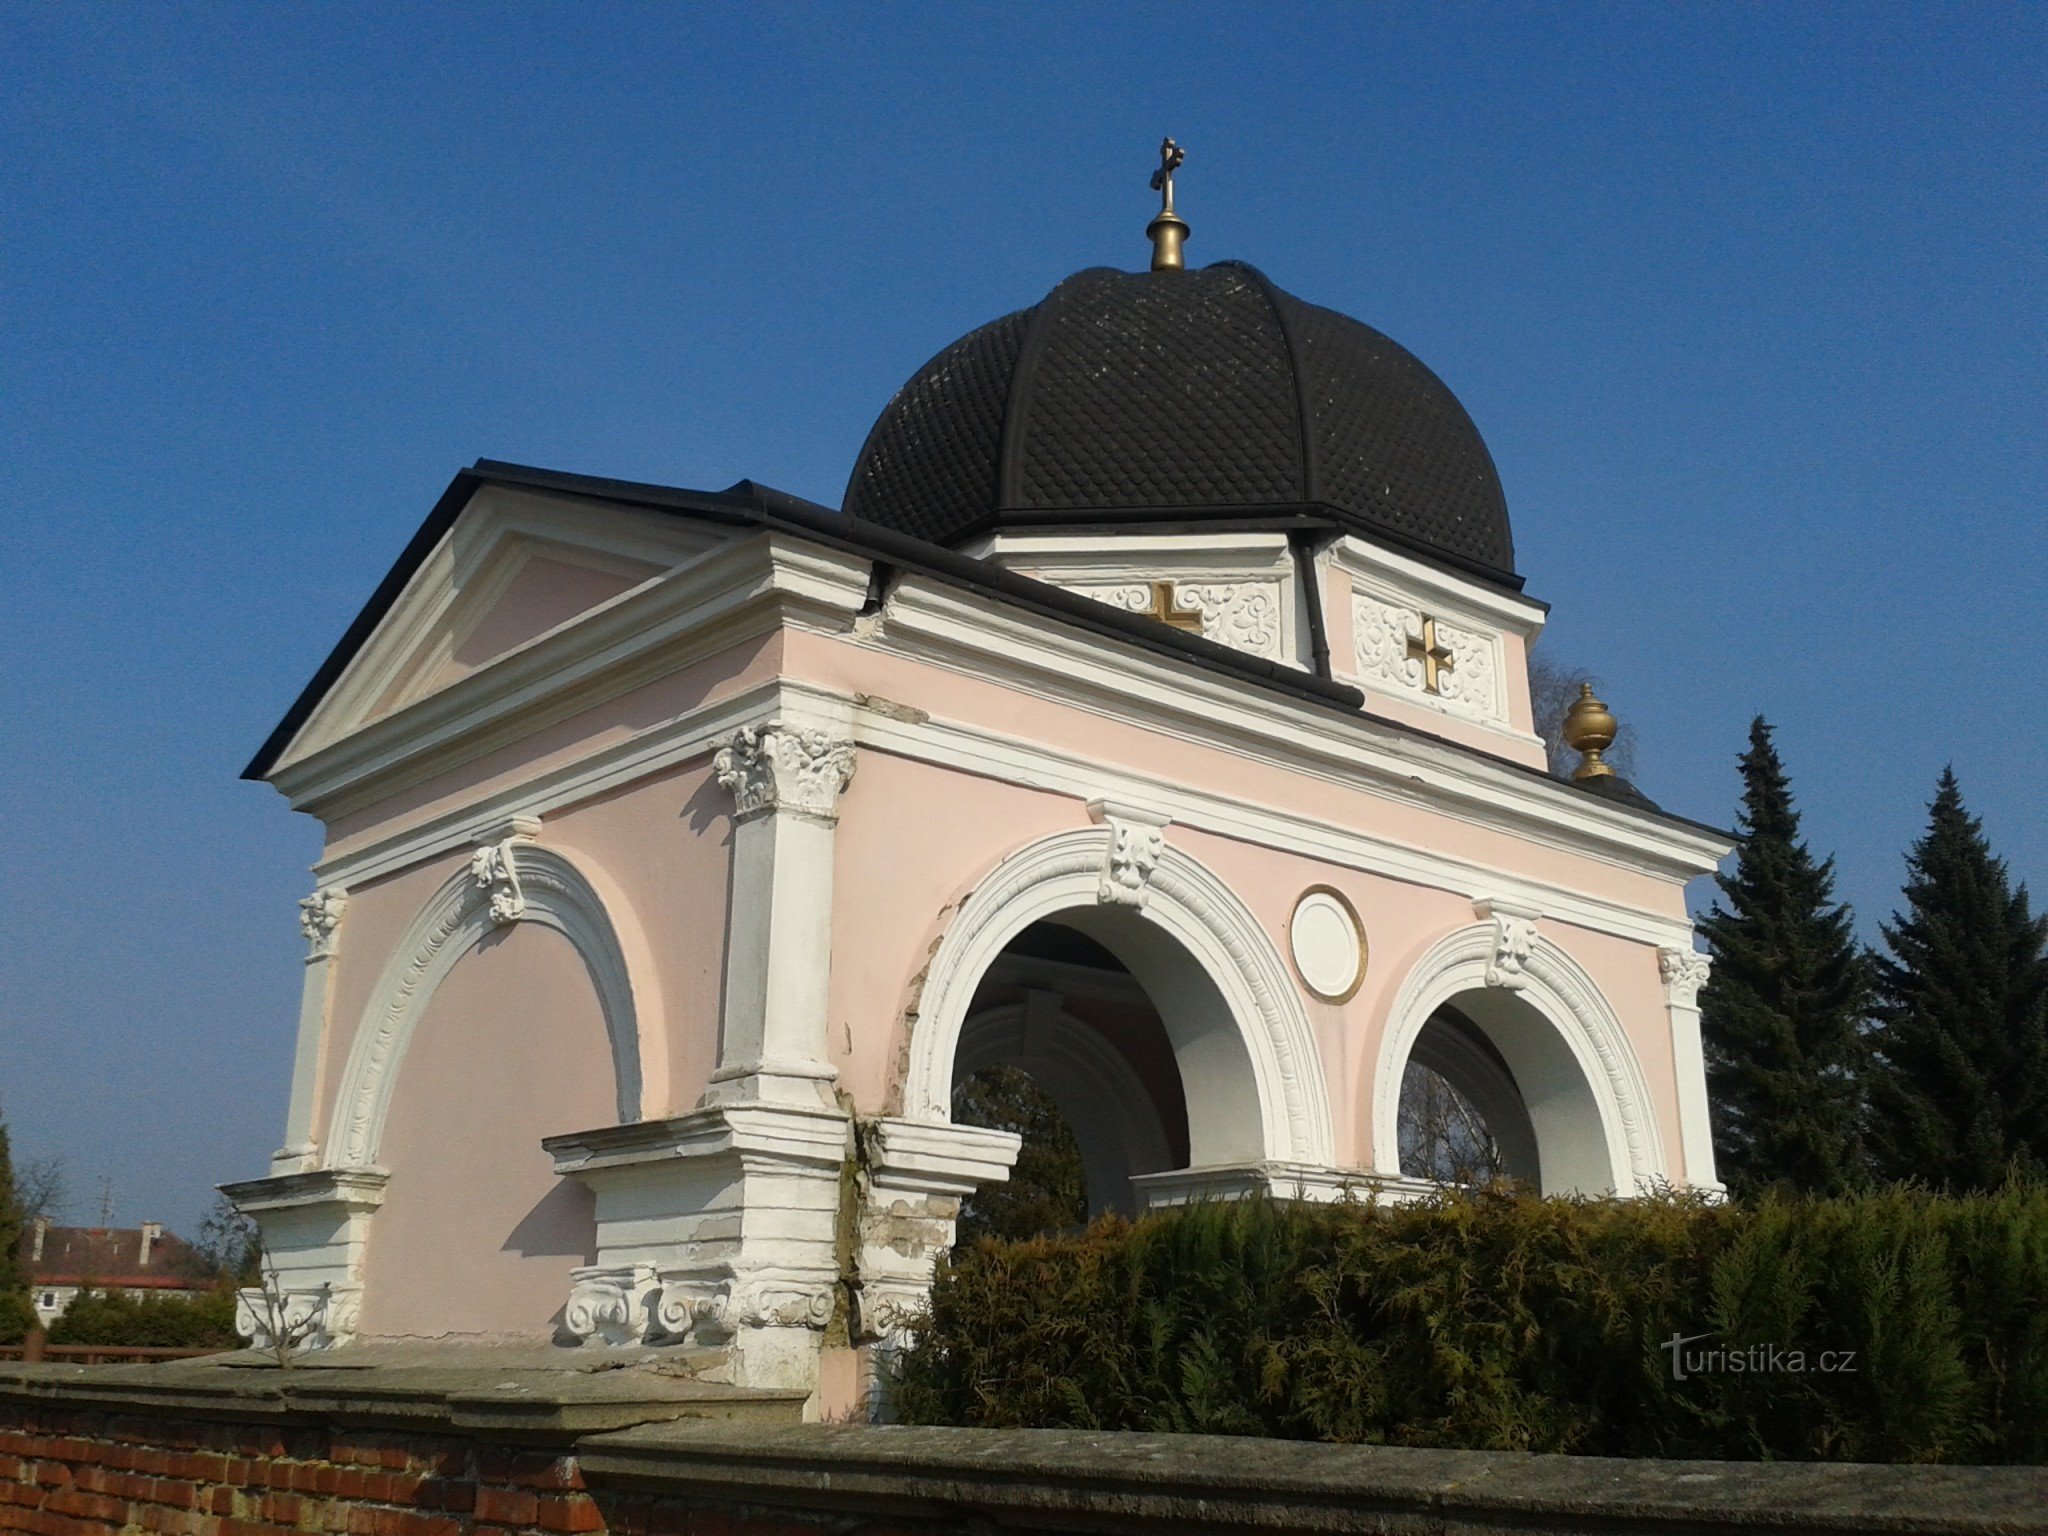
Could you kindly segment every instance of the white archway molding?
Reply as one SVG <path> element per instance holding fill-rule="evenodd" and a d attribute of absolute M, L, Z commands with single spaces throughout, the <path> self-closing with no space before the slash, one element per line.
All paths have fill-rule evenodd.
<path fill-rule="evenodd" d="M 1636 1192 L 1669 1176 L 1647 1081 L 1617 1015 L 1583 967 L 1552 940 L 1534 936 L 1510 986 L 1500 984 L 1497 924 L 1484 922 L 1460 928 L 1439 941 L 1411 969 L 1392 1007 L 1372 1068 L 1371 1093 L 1374 1169 L 1389 1174 L 1399 1172 L 1399 1103 L 1404 1070 L 1417 1038 L 1440 1008 L 1452 1003 L 1485 1032 L 1510 1063 L 1536 1132 L 1545 1191 Z M 1545 1024 L 1550 1044 L 1517 1025 Z"/>
<path fill-rule="evenodd" d="M 1079 1148 L 1090 1205 L 1135 1215 L 1138 1207 L 1132 1176 L 1164 1171 L 1173 1166 L 1167 1138 L 1149 1091 L 1122 1052 L 1088 1023 L 1063 1009 L 1050 994 L 1040 993 L 1039 1000 L 984 1010 L 967 1019 L 957 1045 L 953 1073 L 956 1084 L 989 1065 L 1012 1065 L 1030 1076 L 1065 1116 Z"/>
<path fill-rule="evenodd" d="M 473 865 L 458 871 L 428 900 L 390 957 L 356 1033 L 340 1088 L 324 1161 L 330 1167 L 374 1166 L 397 1074 L 410 1041 L 437 988 L 464 954 L 506 925 L 534 921 L 563 935 L 582 959 L 600 1000 L 613 1061 L 619 1122 L 642 1119 L 644 1094 L 659 1100 L 666 1092 L 666 1050 L 659 1032 L 663 1014 L 643 932 L 611 882 L 554 850 L 514 838 L 493 846 L 516 878 L 516 907 L 503 906 L 505 885 L 480 880 Z"/>
<path fill-rule="evenodd" d="M 1327 1165 L 1335 1159 L 1333 1126 L 1322 1063 L 1303 1006 L 1275 947 L 1251 913 L 1218 877 L 1180 849 L 1164 845 L 1145 880 L 1142 906 L 1102 896 L 1117 830 L 1105 825 L 1045 837 L 1004 859 L 963 903 L 933 957 L 913 1020 L 904 1088 L 905 1119 L 948 1124 L 956 1049 L 976 989 L 988 968 L 1019 933 L 1036 921 L 1057 917 L 1104 943 L 1126 965 L 1154 1003 L 1172 1039 L 1186 1097 L 1194 1166 L 1260 1159 Z"/>

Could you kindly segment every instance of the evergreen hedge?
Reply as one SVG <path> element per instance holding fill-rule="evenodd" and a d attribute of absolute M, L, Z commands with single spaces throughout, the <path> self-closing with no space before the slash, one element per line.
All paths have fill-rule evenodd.
<path fill-rule="evenodd" d="M 1631 1456 L 2042 1463 L 2048 1447 L 2048 1188 L 2014 1184 L 1996 1193 L 1955 1198 L 1904 1187 L 1843 1198 L 1771 1197 L 1740 1206 L 1673 1194 L 1628 1201 L 1579 1201 L 1490 1192 L 1452 1192 L 1411 1206 L 1218 1203 L 1128 1222 L 1106 1217 L 1078 1236 L 974 1244 L 941 1269 L 930 1314 L 900 1358 L 893 1389 L 897 1415 L 913 1423 L 1204 1432 L 1374 1443 Z M 1723 1361 L 1676 1380 L 1668 1340 L 1695 1335 L 1688 1352 L 1723 1348 Z M 1821 1372 L 1821 1354 L 1854 1350 L 1854 1369 Z"/>
<path fill-rule="evenodd" d="M 233 1287 L 221 1286 L 194 1297 L 134 1297 L 122 1292 L 83 1289 L 47 1330 L 50 1344 L 127 1346 L 230 1350 L 243 1347 L 234 1330 L 236 1299 Z"/>

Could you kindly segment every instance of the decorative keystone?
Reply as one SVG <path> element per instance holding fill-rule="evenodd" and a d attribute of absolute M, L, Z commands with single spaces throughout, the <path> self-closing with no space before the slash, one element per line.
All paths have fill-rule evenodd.
<path fill-rule="evenodd" d="M 1169 817 L 1119 803 L 1099 799 L 1087 803 L 1091 819 L 1108 828 L 1110 836 L 1098 892 L 1098 901 L 1141 909 L 1145 905 L 1149 883 L 1165 851 L 1164 828 L 1172 823 Z"/>
<path fill-rule="evenodd" d="M 1483 976 L 1486 986 L 1520 991 L 1527 986 L 1526 967 L 1534 952 L 1537 939 L 1536 926 L 1540 913 L 1535 908 L 1490 898 L 1474 901 L 1474 910 L 1481 920 L 1491 922 L 1493 930 L 1492 953 Z"/>

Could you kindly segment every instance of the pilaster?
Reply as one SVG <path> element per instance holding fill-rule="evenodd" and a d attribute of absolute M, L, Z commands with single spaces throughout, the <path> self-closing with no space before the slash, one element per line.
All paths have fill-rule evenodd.
<path fill-rule="evenodd" d="M 1665 947 L 1658 950 L 1659 968 L 1665 987 L 1672 1038 L 1680 1139 L 1687 1181 L 1692 1187 L 1723 1194 L 1726 1188 L 1717 1177 L 1703 1050 L 1698 997 L 1711 972 L 1711 958 L 1690 948 Z"/>
<path fill-rule="evenodd" d="M 855 771 L 853 742 L 825 729 L 782 723 L 743 728 L 717 752 L 713 770 L 734 797 L 732 882 L 720 1054 L 704 1104 L 756 1102 L 831 1108 L 835 1071 L 828 1058 L 826 1036 L 837 801 Z"/>
<path fill-rule="evenodd" d="M 306 1171 L 317 1165 L 317 1150 L 311 1134 L 326 1043 L 334 966 L 337 959 L 342 918 L 347 904 L 347 890 L 335 884 L 320 887 L 299 902 L 300 924 L 307 945 L 284 1145 L 271 1156 L 271 1170 L 274 1177 Z"/>
<path fill-rule="evenodd" d="M 858 1284 L 853 1330 L 857 1343 L 890 1340 L 927 1307 L 936 1261 L 954 1244 L 961 1201 L 984 1184 L 1007 1181 L 1022 1144 L 1015 1133 L 959 1124 L 883 1119 L 862 1124 L 859 1164 L 861 1186 L 856 1261 Z"/>

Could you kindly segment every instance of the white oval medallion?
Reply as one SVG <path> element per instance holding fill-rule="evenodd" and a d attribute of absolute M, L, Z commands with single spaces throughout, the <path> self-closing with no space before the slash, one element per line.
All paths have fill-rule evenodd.
<path fill-rule="evenodd" d="M 1299 898 L 1290 922 L 1290 944 L 1295 966 L 1310 991 L 1327 1002 L 1345 1002 L 1355 994 L 1363 980 L 1367 961 L 1365 938 L 1356 912 L 1342 894 L 1328 887 L 1312 887 Z"/>

